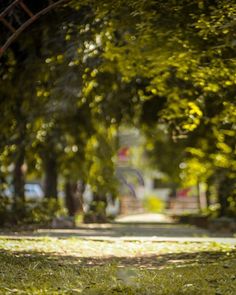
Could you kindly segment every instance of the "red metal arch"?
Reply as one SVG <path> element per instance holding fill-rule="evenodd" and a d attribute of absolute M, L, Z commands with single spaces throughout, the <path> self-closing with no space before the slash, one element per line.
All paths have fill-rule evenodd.
<path fill-rule="evenodd" d="M 45 5 L 44 5 L 37 11 L 32 12 L 32 11 L 23 0 L 12 0 L 10 4 L 0 13 L 0 21 L 4 27 L 10 32 L 9 36 L 3 42 L 3 44 L 0 44 L 0 58 L 6 50 L 19 35 L 34 22 L 40 17 L 59 5 L 69 0 L 51 0 L 45 1 Z M 24 15 L 24 19 L 19 19 L 18 15 L 19 11 Z M 14 23 L 14 19 L 17 19 L 17 28 Z"/>

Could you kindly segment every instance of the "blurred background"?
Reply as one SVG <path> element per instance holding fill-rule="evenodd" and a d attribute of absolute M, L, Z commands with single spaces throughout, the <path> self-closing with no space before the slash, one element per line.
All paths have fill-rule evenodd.
<path fill-rule="evenodd" d="M 70 227 L 81 222 L 92 223 L 103 223 L 113 221 L 118 215 L 151 212 L 180 216 L 196 216 L 201 221 L 220 217 L 236 220 L 236 196 L 235 179 L 236 169 L 235 146 L 236 115 L 235 96 L 236 85 L 235 72 L 235 4 L 228 1 L 213 4 L 209 1 L 187 1 L 188 5 L 174 1 L 133 1 L 129 3 L 122 1 L 113 2 L 103 0 L 95 4 L 91 1 L 38 1 L 24 0 L 15 5 L 13 1 L 0 1 L 0 42 L 1 46 L 0 75 L 0 225 L 5 227 L 26 225 Z"/>

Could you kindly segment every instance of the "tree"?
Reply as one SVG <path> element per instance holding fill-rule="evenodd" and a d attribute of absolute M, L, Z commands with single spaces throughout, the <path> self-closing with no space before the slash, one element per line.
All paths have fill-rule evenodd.
<path fill-rule="evenodd" d="M 145 131 L 154 146 L 158 143 L 159 149 L 168 146 L 169 150 L 165 149 L 166 157 L 159 162 L 160 167 L 179 182 L 179 164 L 186 163 L 185 168 L 180 172 L 186 181 L 208 181 L 215 186 L 221 206 L 221 214 L 227 214 L 235 201 L 233 180 L 235 176 L 235 125 L 236 121 L 234 96 L 235 90 L 235 50 L 234 37 L 236 5 L 226 0 L 216 1 L 178 1 L 173 0 L 163 1 L 101 1 L 95 5 L 94 1 L 86 0 L 80 2 L 72 0 L 56 17 L 52 23 L 49 18 L 37 26 L 37 35 L 30 34 L 15 45 L 5 58 L 1 76 L 10 88 L 0 87 L 3 97 L 11 97 L 11 108 L 5 99 L 1 103 L 7 118 L 1 122 L 3 143 L 1 157 L 12 159 L 14 151 L 19 168 L 25 160 L 32 164 L 38 161 L 42 173 L 42 160 L 45 166 L 54 170 L 53 180 L 46 177 L 48 185 L 47 194 L 56 196 L 56 180 L 59 174 L 65 177 L 65 182 L 71 185 L 79 180 L 91 184 L 100 201 L 109 192 L 115 191 L 114 170 L 114 156 L 116 152 L 115 131 L 120 124 L 133 125 Z M 175 169 L 171 170 L 166 167 L 169 160 L 176 159 Z M 12 86 L 19 92 L 20 88 L 26 80 L 20 101 Z M 169 134 L 160 136 L 160 129 L 164 126 L 163 134 Z M 149 127 L 153 130 L 154 136 L 150 136 Z M 190 180 L 189 171 L 194 172 Z M 16 142 L 21 148 L 16 150 Z M 181 156 L 176 157 L 173 150 Z M 8 142 L 8 134 L 12 138 Z M 15 177 L 18 181 L 23 177 Z M 23 180 L 19 186 L 23 188 Z M 16 194 L 22 195 L 22 191 Z"/>

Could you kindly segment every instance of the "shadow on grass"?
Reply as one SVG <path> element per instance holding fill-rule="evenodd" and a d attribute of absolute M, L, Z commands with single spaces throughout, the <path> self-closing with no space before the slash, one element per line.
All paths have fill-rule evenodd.
<path fill-rule="evenodd" d="M 46 253 L 33 250 L 22 251 L 0 250 L 0 293 L 3 294 L 78 294 L 95 295 L 100 294 L 109 295 L 113 294 L 148 295 L 169 295 L 194 294 L 198 295 L 207 294 L 236 294 L 235 274 L 236 270 L 236 251 L 225 252 L 219 251 L 215 251 L 171 253 L 156 255 L 145 255 L 133 257 L 124 256 L 120 257 L 84 257 L 81 255 L 60 255 L 57 253 Z"/>
<path fill-rule="evenodd" d="M 71 265 L 81 267 L 87 267 L 100 266 L 115 265 L 119 267 L 134 267 L 150 269 L 155 268 L 160 268 L 177 265 L 178 266 L 197 265 L 210 264 L 218 262 L 222 262 L 231 260 L 236 262 L 236 250 L 228 252 L 216 251 L 206 251 L 187 253 L 189 252 L 174 253 L 151 255 L 144 255 L 132 257 L 124 256 L 118 257 L 114 256 L 96 257 L 86 257 L 77 255 L 66 255 L 55 253 L 48 253 L 33 251 L 20 251 L 0 250 L 0 257 L 8 260 L 14 263 L 28 263 L 40 261 L 45 263 L 49 262 L 58 267 Z"/>

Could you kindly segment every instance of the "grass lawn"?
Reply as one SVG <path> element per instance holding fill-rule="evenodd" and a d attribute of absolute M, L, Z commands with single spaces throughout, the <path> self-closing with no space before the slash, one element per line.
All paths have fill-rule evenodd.
<path fill-rule="evenodd" d="M 0 294 L 106 294 L 137 294 L 141 295 L 156 294 L 212 294 L 217 295 L 236 294 L 236 256 L 235 247 L 223 244 L 205 242 L 201 243 L 154 242 L 150 241 L 144 242 L 134 242 L 121 240 L 109 241 L 97 241 L 74 238 L 16 238 L 0 237 Z"/>

